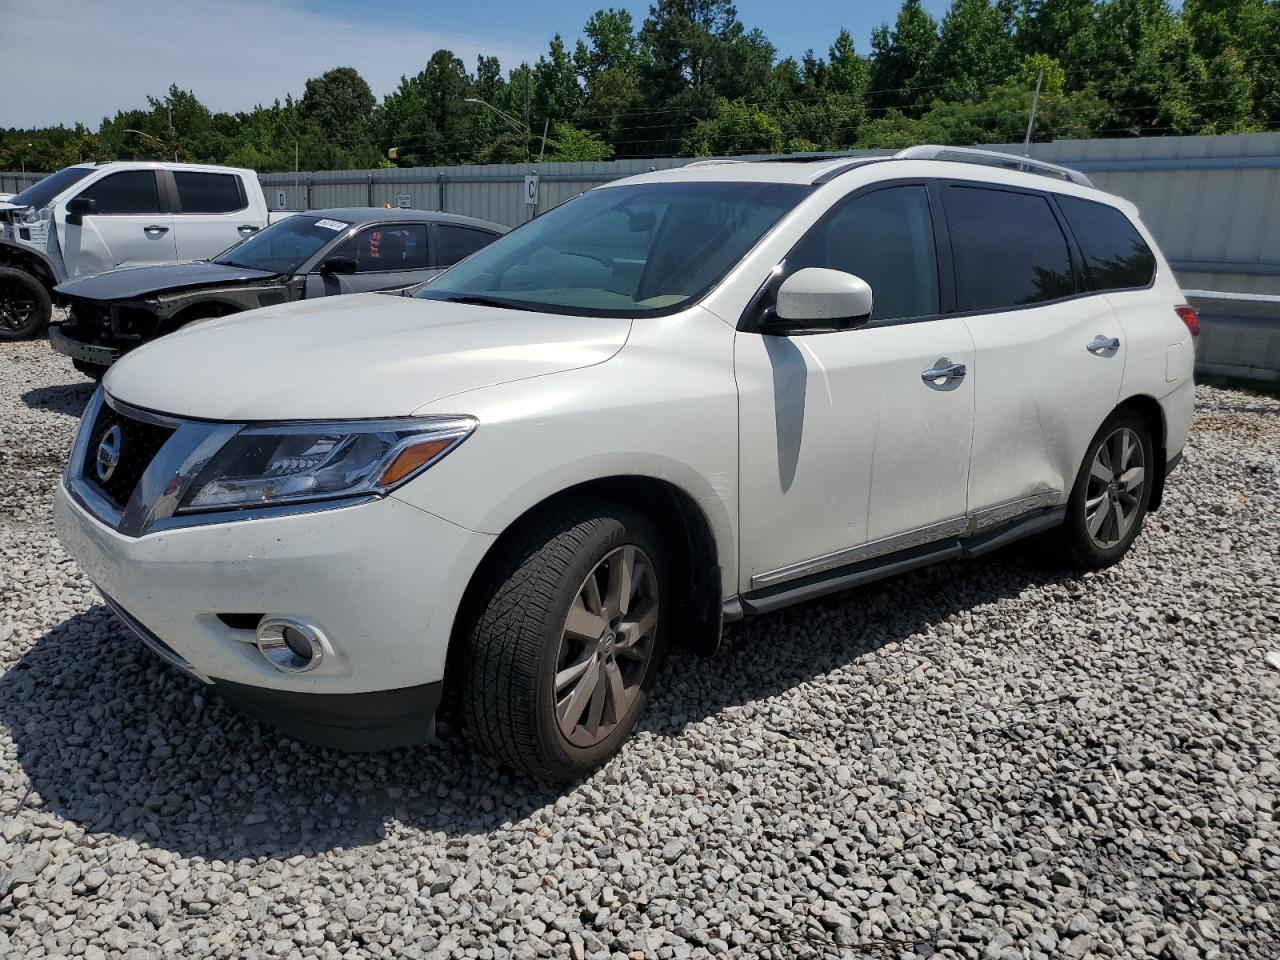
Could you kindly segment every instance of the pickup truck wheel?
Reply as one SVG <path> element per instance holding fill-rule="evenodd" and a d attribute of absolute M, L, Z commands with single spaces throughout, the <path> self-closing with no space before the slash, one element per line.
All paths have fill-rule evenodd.
<path fill-rule="evenodd" d="M 1140 532 L 1150 498 L 1154 468 L 1153 446 L 1145 420 L 1132 411 L 1122 410 L 1111 416 L 1099 430 L 1090 445 L 1072 492 L 1060 537 L 1068 556 L 1077 566 L 1088 569 L 1100 569 L 1114 564 L 1124 556 Z"/>
<path fill-rule="evenodd" d="M 49 293 L 41 282 L 24 271 L 12 268 L 0 268 L 0 341 L 11 341 L 34 337 L 46 329 L 52 313 L 52 303 Z"/>
<path fill-rule="evenodd" d="M 662 654 L 665 624 L 662 598 L 669 596 L 663 540 L 647 518 L 622 507 L 597 506 L 550 513 L 509 541 L 474 590 L 459 679 L 465 725 L 472 740 L 504 763 L 538 780 L 565 782 L 586 776 L 618 750 L 641 715 Z"/>

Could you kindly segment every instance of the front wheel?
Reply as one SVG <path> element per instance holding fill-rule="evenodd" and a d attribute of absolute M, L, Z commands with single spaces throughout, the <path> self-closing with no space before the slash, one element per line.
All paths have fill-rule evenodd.
<path fill-rule="evenodd" d="M 503 544 L 473 593 L 459 679 L 465 726 L 477 744 L 509 766 L 543 781 L 568 781 L 584 777 L 614 754 L 628 737 L 642 713 L 663 650 L 666 599 L 670 594 L 664 544 L 655 527 L 643 516 L 625 508 L 603 505 L 552 512 Z"/>
<path fill-rule="evenodd" d="M 1122 410 L 1111 416 L 1097 433 L 1089 448 L 1073 489 L 1061 535 L 1066 552 L 1077 565 L 1090 569 L 1100 569 L 1114 564 L 1126 553 L 1139 533 L 1148 507 L 1155 467 L 1153 445 L 1146 422 L 1133 411 Z"/>
<path fill-rule="evenodd" d="M 49 292 L 39 280 L 23 270 L 0 266 L 0 341 L 11 341 L 30 338 L 39 334 L 47 328 L 52 312 L 52 304 Z"/>

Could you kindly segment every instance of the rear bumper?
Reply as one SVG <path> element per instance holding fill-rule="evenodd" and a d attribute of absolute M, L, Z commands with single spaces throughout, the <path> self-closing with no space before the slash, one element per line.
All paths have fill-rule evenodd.
<path fill-rule="evenodd" d="M 85 343 L 70 336 L 63 332 L 60 326 L 54 325 L 49 328 L 49 338 L 52 349 L 75 360 L 97 366 L 108 367 L 117 361 L 123 352 L 119 349 L 98 344 Z"/>

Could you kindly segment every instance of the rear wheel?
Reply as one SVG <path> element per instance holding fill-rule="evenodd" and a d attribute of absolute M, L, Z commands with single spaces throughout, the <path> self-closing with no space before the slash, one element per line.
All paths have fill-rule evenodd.
<path fill-rule="evenodd" d="M 669 596 L 664 545 L 648 519 L 625 508 L 601 506 L 552 513 L 510 541 L 475 590 L 459 678 L 465 724 L 472 739 L 503 762 L 541 780 L 566 781 L 585 776 L 615 753 L 628 737 L 642 713 L 661 655 L 664 639 L 663 597 Z"/>
<path fill-rule="evenodd" d="M 0 341 L 10 341 L 34 337 L 46 329 L 52 313 L 52 303 L 49 293 L 40 281 L 25 271 L 12 268 L 0 267 Z"/>
<path fill-rule="evenodd" d="M 1073 490 L 1062 532 L 1062 538 L 1068 554 L 1075 563 L 1086 568 L 1102 568 L 1117 562 L 1128 550 L 1140 531 L 1150 498 L 1154 473 L 1153 445 L 1146 422 L 1133 411 L 1121 410 L 1108 419 L 1091 443 Z"/>

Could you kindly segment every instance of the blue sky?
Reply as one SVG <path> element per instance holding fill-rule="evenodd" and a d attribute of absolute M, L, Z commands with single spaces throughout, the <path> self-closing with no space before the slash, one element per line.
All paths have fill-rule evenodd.
<path fill-rule="evenodd" d="M 118 109 L 144 105 L 147 94 L 162 95 L 172 81 L 192 91 L 212 110 L 235 110 L 301 93 L 307 78 L 344 64 L 358 69 L 379 97 L 393 89 L 402 74 L 417 74 L 435 48 L 449 47 L 472 67 L 479 52 L 497 54 L 506 68 L 539 56 L 557 30 L 572 44 L 590 14 L 607 3 L 573 0 L 536 4 L 514 2 L 431 3 L 415 0 L 115 0 L 3 0 L 6 54 L 0 58 L 0 128 L 82 123 L 92 126 Z M 895 17 L 901 0 L 858 0 L 842 5 L 814 0 L 742 0 L 738 14 L 748 27 L 760 26 L 784 55 L 798 56 L 811 46 L 823 54 L 842 25 L 849 27 L 859 51 L 866 52 L 872 28 Z M 638 26 L 647 14 L 649 4 L 616 4 L 632 11 Z M 949 0 L 924 0 L 925 7 L 939 17 Z"/>
<path fill-rule="evenodd" d="M 588 17 L 597 9 L 610 6 L 630 11 L 638 29 L 648 14 L 650 3 L 625 3 L 594 0 L 562 0 L 556 3 L 484 2 L 472 4 L 435 4 L 412 0 L 374 0 L 361 5 L 360 18 L 392 28 L 411 25 L 471 36 L 500 35 L 541 49 L 554 33 L 576 38 Z M 779 48 L 782 55 L 800 56 L 809 47 L 824 52 L 842 25 L 850 30 L 861 52 L 866 52 L 871 31 L 882 22 L 893 22 L 902 0 L 853 0 L 844 4 L 821 0 L 744 0 L 736 4 L 740 18 L 748 28 L 759 26 Z M 352 11 L 350 0 L 312 0 L 305 6 L 339 15 Z M 946 11 L 950 0 L 924 0 L 924 7 L 938 19 Z"/>

